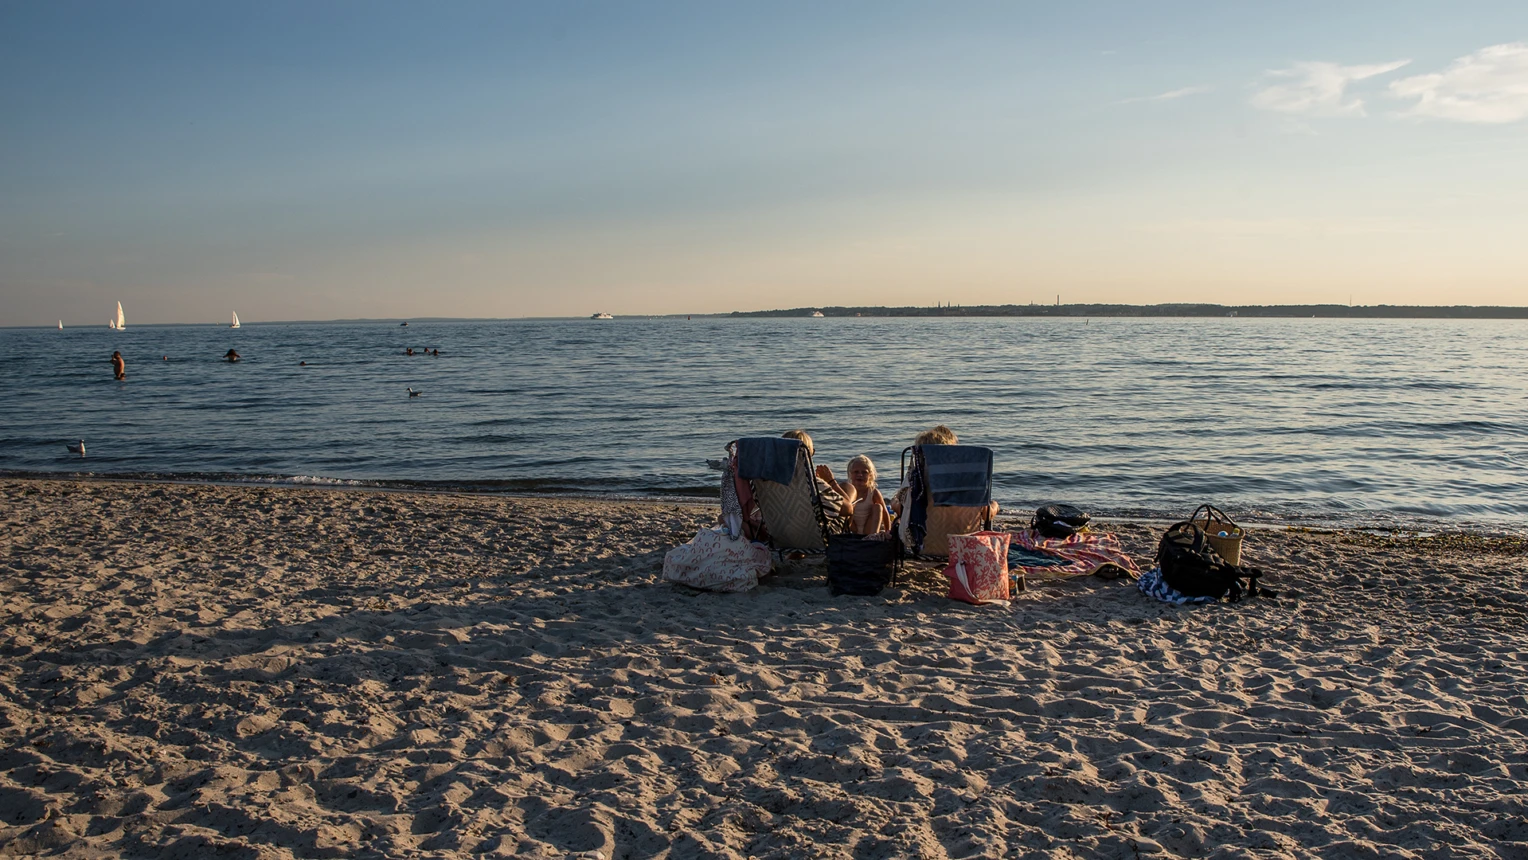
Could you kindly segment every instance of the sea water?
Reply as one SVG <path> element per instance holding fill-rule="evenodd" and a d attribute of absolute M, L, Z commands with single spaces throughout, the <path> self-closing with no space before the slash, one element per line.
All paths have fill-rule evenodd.
<path fill-rule="evenodd" d="M 1191 318 L 676 318 L 583 320 L 311 323 L 226 326 L 146 326 L 0 330 L 6 420 L 0 434 L 0 469 L 13 474 L 76 474 L 642 496 L 714 496 L 717 476 L 705 466 L 732 439 L 805 427 L 816 440 L 818 459 L 842 474 L 849 456 L 868 453 L 880 469 L 882 485 L 896 486 L 903 449 L 918 431 L 939 422 L 995 452 L 995 497 L 1010 511 L 1063 500 L 1102 515 L 1172 519 L 1208 501 L 1245 520 L 1360 526 L 1528 528 L 1528 321 Z M 127 358 L 126 381 L 112 380 L 111 351 Z M 66 453 L 65 443 L 86 440 L 86 457 Z M 244 357 L 234 365 L 220 359 L 231 347 Z"/>

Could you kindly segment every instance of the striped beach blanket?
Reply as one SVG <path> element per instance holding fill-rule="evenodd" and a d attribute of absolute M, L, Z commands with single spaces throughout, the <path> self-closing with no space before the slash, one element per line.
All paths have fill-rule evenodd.
<path fill-rule="evenodd" d="M 1170 587 L 1163 578 L 1159 567 L 1155 567 L 1141 575 L 1137 582 L 1138 589 L 1145 595 L 1167 603 L 1178 605 L 1196 605 L 1216 602 L 1217 598 L 1206 596 L 1187 596 Z"/>
<path fill-rule="evenodd" d="M 1009 560 L 1010 568 L 1022 569 L 1027 574 L 1043 574 L 1051 576 L 1079 576 L 1092 574 L 1107 566 L 1117 567 L 1132 579 L 1140 576 L 1140 568 L 1123 550 L 1115 536 L 1105 532 L 1083 531 L 1064 538 L 1047 538 L 1030 528 L 1013 532 Z"/>

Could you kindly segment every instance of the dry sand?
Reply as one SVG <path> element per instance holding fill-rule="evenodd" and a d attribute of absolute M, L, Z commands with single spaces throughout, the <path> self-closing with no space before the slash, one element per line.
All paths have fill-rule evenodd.
<path fill-rule="evenodd" d="M 472 854 L 624 857 L 1269 856 L 1528 857 L 1528 625 L 1523 544 L 1465 538 L 1418 540 L 1266 530 L 1251 533 L 1246 559 L 1264 565 L 1283 598 L 1188 609 L 1149 602 L 1122 579 L 1039 582 L 1009 609 L 946 602 L 936 568 L 922 567 L 881 598 L 830 598 L 817 568 L 804 564 L 751 593 L 715 596 L 659 583 L 662 554 L 714 516 L 710 508 L 682 505 L 262 488 L 2 480 L 3 562 L 0 577 L 0 853 L 164 857 L 449 857 Z M 1115 531 L 1140 560 L 1151 555 L 1155 530 L 1123 524 Z"/>

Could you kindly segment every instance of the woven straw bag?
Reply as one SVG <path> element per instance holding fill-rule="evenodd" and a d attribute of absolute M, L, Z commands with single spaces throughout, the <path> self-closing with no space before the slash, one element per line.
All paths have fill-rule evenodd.
<path fill-rule="evenodd" d="M 1196 509 L 1190 520 L 1204 531 L 1211 545 L 1224 561 L 1232 565 L 1240 565 L 1240 554 L 1244 531 L 1227 515 L 1213 505 L 1203 504 Z"/>

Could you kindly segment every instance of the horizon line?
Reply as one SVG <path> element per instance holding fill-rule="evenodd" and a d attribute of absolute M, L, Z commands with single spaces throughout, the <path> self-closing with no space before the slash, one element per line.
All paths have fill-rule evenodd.
<path fill-rule="evenodd" d="M 1351 310 L 1378 309 L 1411 310 L 1436 310 L 1521 311 L 1528 315 L 1528 305 L 1435 305 L 1389 304 L 1356 305 L 1336 303 L 1262 304 L 1231 305 L 1203 302 L 1163 302 L 1151 304 L 1112 303 L 944 304 L 933 306 L 808 306 L 785 308 L 707 312 L 633 313 L 612 315 L 612 318 L 632 318 L 655 319 L 685 317 L 731 318 L 741 315 L 786 314 L 819 310 L 852 311 L 947 311 L 966 310 L 1102 308 L 1112 309 L 1215 308 L 1231 311 L 1247 309 L 1267 310 L 1325 308 Z M 589 316 L 547 315 L 512 317 L 408 317 L 263 320 L 240 320 L 243 326 L 273 325 L 390 323 L 400 325 L 409 322 L 497 322 L 547 320 L 592 320 Z M 180 327 L 230 327 L 225 322 L 144 322 L 131 326 Z M 0 329 L 55 328 L 44 323 L 0 325 Z M 95 324 L 75 324 L 76 328 L 106 328 Z"/>

